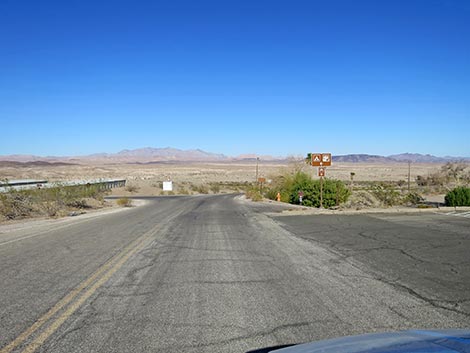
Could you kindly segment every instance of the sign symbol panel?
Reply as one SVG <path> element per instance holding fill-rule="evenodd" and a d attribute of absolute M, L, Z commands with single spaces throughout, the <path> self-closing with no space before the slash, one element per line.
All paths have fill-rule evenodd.
<path fill-rule="evenodd" d="M 312 166 L 321 166 L 322 160 L 322 155 L 320 154 L 312 154 L 312 158 L 311 162 Z"/>
<path fill-rule="evenodd" d="M 331 154 L 329 153 L 326 153 L 322 154 L 322 166 L 331 166 L 332 158 L 331 159 Z"/>

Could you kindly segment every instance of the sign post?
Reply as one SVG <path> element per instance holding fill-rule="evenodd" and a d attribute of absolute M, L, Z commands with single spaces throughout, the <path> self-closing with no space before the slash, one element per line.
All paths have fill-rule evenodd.
<path fill-rule="evenodd" d="M 323 208 L 323 178 L 325 177 L 326 169 L 325 167 L 319 167 L 318 170 L 318 174 L 320 178 L 320 208 Z"/>
<path fill-rule="evenodd" d="M 323 208 L 323 178 L 325 177 L 326 173 L 326 168 L 327 166 L 331 166 L 332 161 L 332 157 L 331 153 L 312 153 L 311 156 L 311 165 L 319 167 L 318 170 L 318 175 L 320 178 L 320 208 Z"/>
<path fill-rule="evenodd" d="M 320 209 L 323 208 L 323 177 L 320 177 Z"/>

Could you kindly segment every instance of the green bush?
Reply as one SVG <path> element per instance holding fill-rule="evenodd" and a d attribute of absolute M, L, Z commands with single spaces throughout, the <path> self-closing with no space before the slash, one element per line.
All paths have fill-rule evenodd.
<path fill-rule="evenodd" d="M 300 171 L 290 175 L 282 176 L 276 180 L 273 186 L 266 194 L 270 199 L 275 199 L 279 191 L 281 195 L 281 201 L 293 204 L 299 204 L 299 192 L 303 192 L 303 199 L 302 204 L 306 206 L 315 207 L 320 207 L 320 201 L 321 181 L 312 179 L 310 175 Z M 340 180 L 323 179 L 323 207 L 328 208 L 338 206 L 342 203 L 346 202 L 351 193 Z"/>
<path fill-rule="evenodd" d="M 445 199 L 445 205 L 454 207 L 457 206 L 470 206 L 470 188 L 462 187 L 457 187 L 446 194 Z"/>
<path fill-rule="evenodd" d="M 294 177 L 292 188 L 290 195 L 290 203 L 300 204 L 299 196 L 299 192 L 303 192 L 303 197 L 302 204 L 306 206 L 316 207 L 320 207 L 321 189 L 321 180 L 314 180 L 308 175 L 302 172 L 298 172 Z M 338 206 L 346 201 L 350 194 L 350 191 L 345 187 L 344 183 L 338 180 L 324 179 L 323 182 L 323 207 L 328 208 Z"/>

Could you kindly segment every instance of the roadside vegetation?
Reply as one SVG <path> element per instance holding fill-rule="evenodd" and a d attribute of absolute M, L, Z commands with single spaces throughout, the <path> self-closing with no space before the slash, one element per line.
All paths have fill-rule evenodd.
<path fill-rule="evenodd" d="M 378 202 L 377 206 L 381 207 L 404 206 L 416 206 L 425 207 L 424 202 L 424 198 L 419 192 L 415 191 L 408 191 L 407 187 L 400 182 L 392 183 L 380 182 L 369 186 L 365 190 L 371 193 L 372 195 Z"/>
<path fill-rule="evenodd" d="M 127 197 L 123 197 L 116 200 L 116 204 L 121 207 L 132 207 L 132 200 Z"/>
<path fill-rule="evenodd" d="M 261 201 L 263 200 L 265 193 L 266 195 L 266 190 L 262 190 L 258 185 L 251 185 L 247 187 L 246 186 L 245 195 L 246 197 L 251 200 L 256 202 Z"/>
<path fill-rule="evenodd" d="M 310 207 L 320 207 L 321 191 L 321 181 L 317 179 L 315 180 L 308 174 L 302 171 L 297 171 L 292 174 L 285 174 L 273 179 L 272 184 L 264 195 L 269 199 L 276 200 L 278 192 L 280 195 L 281 201 L 293 204 L 301 204 Z M 328 208 L 337 207 L 346 202 L 351 193 L 342 181 L 331 179 L 323 179 L 323 207 Z M 302 195 L 302 203 L 300 203 L 300 195 Z"/>
<path fill-rule="evenodd" d="M 131 193 L 135 193 L 135 192 L 139 191 L 140 188 L 136 185 L 132 184 L 128 184 L 125 188 L 125 190 Z"/>
<path fill-rule="evenodd" d="M 411 180 L 409 186 L 407 181 L 403 180 L 392 182 L 355 182 L 352 189 L 352 179 L 350 184 L 352 192 L 352 196 L 348 206 L 357 208 L 368 207 L 380 207 L 403 206 L 423 208 L 431 207 L 435 207 L 437 203 L 426 203 L 424 195 L 431 195 L 446 194 L 445 203 L 446 206 L 465 206 L 467 201 L 466 194 L 470 184 L 470 167 L 468 163 L 447 163 L 434 172 L 424 176 L 419 174 L 415 180 Z"/>
<path fill-rule="evenodd" d="M 100 208 L 105 206 L 104 196 L 107 191 L 102 189 L 99 185 L 81 185 L 79 186 L 59 186 L 50 188 L 46 188 L 25 190 L 18 190 L 12 189 L 4 193 L 0 193 L 0 220 L 10 220 L 44 216 L 51 217 L 59 217 L 89 209 Z"/>
<path fill-rule="evenodd" d="M 453 207 L 458 206 L 470 206 L 470 188 L 464 187 L 457 187 L 449 192 L 445 197 L 445 205 Z"/>
<path fill-rule="evenodd" d="M 426 176 L 418 176 L 416 179 L 416 185 L 423 190 L 429 192 L 447 192 L 459 186 L 470 186 L 470 166 L 466 163 L 455 163 L 449 162 L 444 165 L 437 171 Z"/>
<path fill-rule="evenodd" d="M 325 178 L 323 184 L 323 207 L 328 208 L 334 208 L 338 207 L 359 209 L 366 208 L 377 208 L 401 206 L 423 208 L 436 207 L 436 202 L 432 203 L 426 202 L 424 195 L 436 195 L 446 193 L 445 206 L 470 206 L 470 167 L 468 163 L 447 163 L 434 172 L 426 176 L 419 176 L 414 180 L 402 180 L 386 182 L 366 181 L 354 181 L 355 172 L 350 172 L 350 180 L 346 182 Z M 269 185 L 260 188 L 259 184 L 254 183 L 245 187 L 245 193 L 246 197 L 255 201 L 259 201 L 265 198 L 276 200 L 279 192 L 281 202 L 300 204 L 299 196 L 300 191 L 303 195 L 302 206 L 319 207 L 320 203 L 320 181 L 311 177 L 313 169 L 303 160 L 292 161 L 290 166 L 281 171 L 278 175 L 271 176 Z"/>
<path fill-rule="evenodd" d="M 273 200 L 277 200 L 278 192 L 280 196 L 280 201 L 292 204 L 296 204 L 311 207 L 320 207 L 321 189 L 321 181 L 313 178 L 304 171 L 295 168 L 290 171 L 287 170 L 279 175 L 272 177 L 268 186 L 253 185 L 246 188 L 245 196 L 255 201 L 259 201 L 265 198 Z M 346 202 L 350 195 L 350 191 L 342 181 L 331 179 L 323 179 L 323 207 L 328 208 L 332 208 L 337 207 Z M 302 195 L 302 202 L 300 202 L 299 195 Z"/>

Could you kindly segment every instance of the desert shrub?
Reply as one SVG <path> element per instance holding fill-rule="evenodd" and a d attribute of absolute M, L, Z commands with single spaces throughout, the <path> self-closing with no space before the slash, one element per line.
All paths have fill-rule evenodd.
<path fill-rule="evenodd" d="M 124 197 L 116 200 L 116 204 L 121 207 L 131 207 L 132 205 L 132 200 L 126 197 Z"/>
<path fill-rule="evenodd" d="M 299 204 L 299 192 L 303 192 L 303 199 L 302 204 L 306 206 L 316 207 L 320 207 L 320 202 L 321 180 L 313 180 L 311 176 L 301 171 L 297 171 L 293 174 L 283 175 L 275 179 L 271 188 L 266 192 L 267 198 L 276 199 L 277 193 L 281 193 L 281 201 L 288 202 L 294 204 Z M 342 181 L 330 179 L 323 179 L 323 206 L 329 208 L 340 205 L 342 203 L 346 202 L 351 193 Z"/>
<path fill-rule="evenodd" d="M 452 190 L 446 194 L 445 199 L 445 205 L 454 207 L 457 206 L 470 206 L 470 188 L 462 187 L 457 187 Z"/>
<path fill-rule="evenodd" d="M 178 189 L 178 193 L 182 195 L 188 195 L 189 193 L 189 192 L 186 188 L 182 187 Z"/>
<path fill-rule="evenodd" d="M 379 183 L 372 187 L 371 191 L 377 198 L 380 202 L 386 206 L 392 206 L 396 205 L 401 204 L 403 200 L 402 200 L 400 192 L 395 189 L 392 185 L 385 183 Z"/>
<path fill-rule="evenodd" d="M 419 175 L 416 178 L 416 182 L 418 186 L 443 186 L 447 183 L 449 182 L 449 178 L 447 176 L 440 172 L 436 172 L 431 174 L 427 176 L 423 176 Z"/>
<path fill-rule="evenodd" d="M 246 191 L 246 188 L 251 184 L 247 182 L 227 182 L 223 183 L 219 183 L 219 185 L 223 185 L 223 187 L 227 190 L 238 193 L 238 192 L 243 191 L 241 192 Z"/>
<path fill-rule="evenodd" d="M 86 200 L 94 199 L 102 202 L 105 191 L 100 185 L 81 185 L 79 186 L 58 186 L 49 188 L 22 190 L 16 190 L 12 189 L 5 193 L 0 193 L 0 215 L 7 219 L 18 219 L 42 215 L 53 217 L 63 215 L 67 209 L 74 208 L 90 208 Z"/>
<path fill-rule="evenodd" d="M 265 193 L 265 196 L 270 199 L 275 200 L 277 199 L 277 193 L 279 192 L 281 196 L 280 198 L 281 202 L 290 203 L 290 195 L 292 187 L 292 182 L 293 174 L 287 171 L 279 175 L 272 177 L 272 182 L 268 189 Z"/>
<path fill-rule="evenodd" d="M 467 164 L 463 163 L 460 163 L 448 162 L 441 168 L 441 172 L 446 176 L 448 180 L 452 180 L 458 183 L 462 178 L 463 176 L 464 178 L 466 167 L 467 169 Z"/>
<path fill-rule="evenodd" d="M 420 186 L 428 186 L 428 181 L 426 177 L 419 175 L 418 175 L 415 180 L 417 185 Z"/>
<path fill-rule="evenodd" d="M 290 203 L 299 203 L 299 192 L 303 191 L 303 199 L 302 204 L 306 206 L 320 207 L 321 189 L 321 180 L 314 180 L 307 174 L 300 172 L 294 176 L 292 187 L 290 194 Z M 344 183 L 338 180 L 324 179 L 323 182 L 323 207 L 328 208 L 338 206 L 346 201 L 350 194 L 350 191 L 345 187 Z"/>
<path fill-rule="evenodd" d="M 9 193 L 0 193 L 0 213 L 4 218 L 9 219 L 14 219 L 27 217 L 34 213 L 33 201 L 31 197 L 26 194 L 16 191 L 10 191 Z"/>
<path fill-rule="evenodd" d="M 68 201 L 66 205 L 70 207 L 82 209 L 90 208 L 90 207 L 87 203 L 85 199 L 78 199 L 74 200 Z"/>
<path fill-rule="evenodd" d="M 399 187 L 402 187 L 407 184 L 405 180 L 399 180 L 396 182 Z"/>
<path fill-rule="evenodd" d="M 346 187 L 342 181 L 329 179 L 325 179 L 324 192 L 324 206 L 326 205 L 327 207 L 338 206 L 341 204 L 346 202 L 349 197 L 351 193 L 350 189 Z M 325 200 L 330 203 L 325 205 Z"/>
<path fill-rule="evenodd" d="M 207 186 L 203 185 L 198 185 L 194 186 L 193 190 L 198 193 L 203 194 L 208 194 L 209 192 L 209 190 Z"/>
<path fill-rule="evenodd" d="M 287 204 L 290 200 L 290 195 L 288 190 L 282 189 L 279 187 L 272 187 L 268 190 L 266 191 L 265 196 L 270 199 L 272 200 L 276 200 L 278 191 L 281 195 L 281 202 L 287 202 Z"/>
<path fill-rule="evenodd" d="M 424 199 L 419 193 L 415 192 L 410 192 L 405 196 L 403 201 L 407 204 L 412 205 L 418 205 L 423 203 L 424 201 Z"/>
<path fill-rule="evenodd" d="M 448 162 L 440 168 L 437 172 L 429 174 L 428 176 L 417 176 L 416 181 L 419 186 L 443 186 L 450 183 L 453 184 L 459 184 L 463 183 L 468 184 L 470 181 L 470 170 L 468 170 L 468 164 L 464 163 Z"/>
<path fill-rule="evenodd" d="M 380 203 L 374 195 L 370 191 L 366 190 L 354 190 L 351 194 L 346 203 L 345 202 L 345 207 L 359 209 L 371 207 L 379 207 Z"/>
<path fill-rule="evenodd" d="M 463 181 L 465 185 L 470 185 L 470 169 L 466 171 L 462 176 L 462 181 Z"/>
<path fill-rule="evenodd" d="M 92 198 L 101 200 L 103 199 L 103 195 L 110 191 L 105 189 L 102 186 L 98 185 L 80 185 L 82 186 L 69 187 L 65 187 L 61 188 L 64 189 L 70 192 L 74 192 L 74 197 L 88 198 Z"/>
<path fill-rule="evenodd" d="M 260 201 L 264 198 L 263 197 L 258 186 L 254 185 L 254 186 L 247 187 L 245 192 L 245 196 L 253 201 Z"/>
<path fill-rule="evenodd" d="M 69 206 L 74 207 L 75 204 L 79 206 L 85 202 L 81 199 L 90 198 L 99 200 L 103 200 L 103 196 L 106 191 L 99 185 L 79 185 L 75 186 L 59 186 L 50 188 L 38 189 L 24 190 L 23 192 L 30 194 L 34 199 L 57 203 L 62 206 Z"/>
<path fill-rule="evenodd" d="M 61 206 L 59 202 L 51 201 L 46 201 L 41 204 L 42 208 L 45 212 L 47 216 L 51 217 L 55 217 L 59 215 L 59 211 L 61 210 Z"/>
<path fill-rule="evenodd" d="M 133 184 L 128 184 L 125 189 L 127 191 L 132 193 L 137 192 L 140 188 L 137 186 Z"/>
<path fill-rule="evenodd" d="M 211 184 L 210 189 L 212 193 L 216 194 L 220 192 L 220 185 L 216 183 L 212 183 L 214 184 Z"/>

